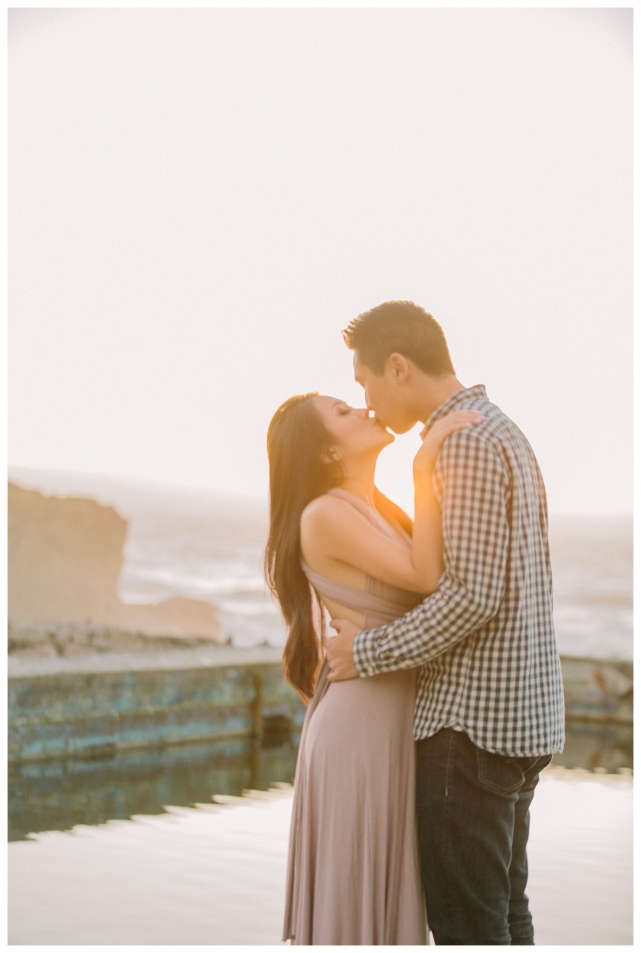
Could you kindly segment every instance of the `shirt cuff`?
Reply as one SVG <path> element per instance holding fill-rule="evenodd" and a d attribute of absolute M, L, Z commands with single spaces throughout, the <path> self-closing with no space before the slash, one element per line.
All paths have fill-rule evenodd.
<path fill-rule="evenodd" d="M 356 635 L 353 644 L 353 660 L 360 677 L 365 677 L 377 674 L 376 658 L 376 630 L 360 630 Z"/>

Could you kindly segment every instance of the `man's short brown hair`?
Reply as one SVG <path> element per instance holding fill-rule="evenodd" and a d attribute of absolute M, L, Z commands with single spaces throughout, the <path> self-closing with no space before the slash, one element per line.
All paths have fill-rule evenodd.
<path fill-rule="evenodd" d="M 342 333 L 347 347 L 357 353 L 358 360 L 379 376 L 383 373 L 386 361 L 392 353 L 400 353 L 411 361 L 426 374 L 436 377 L 455 373 L 443 331 L 432 315 L 418 305 L 410 301 L 388 301 L 356 317 Z"/>

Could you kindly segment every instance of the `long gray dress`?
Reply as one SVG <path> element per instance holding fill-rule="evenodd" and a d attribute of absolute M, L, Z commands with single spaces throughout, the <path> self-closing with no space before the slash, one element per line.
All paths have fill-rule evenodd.
<path fill-rule="evenodd" d="M 415 692 L 415 671 L 407 670 L 334 683 L 327 682 L 328 667 L 324 661 L 303 728 L 297 762 L 289 851 L 284 939 L 303 945 L 426 945 L 427 928 L 419 868 L 415 813 L 415 750 L 412 732 Z M 398 618 L 421 601 L 421 596 L 367 576 L 365 591 L 328 580 L 303 566 L 318 594 L 364 614 L 366 628 L 377 627 Z M 388 525 L 357 498 L 340 489 L 330 491 L 354 504 L 379 531 L 399 541 Z"/>

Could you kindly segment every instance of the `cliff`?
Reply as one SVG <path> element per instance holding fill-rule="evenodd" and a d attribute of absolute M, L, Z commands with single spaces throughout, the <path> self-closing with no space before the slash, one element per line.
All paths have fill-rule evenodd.
<path fill-rule="evenodd" d="M 143 635 L 179 638 L 192 637 L 220 640 L 221 630 L 213 609 L 209 603 L 178 597 L 153 605 L 128 605 L 121 602 L 117 593 L 128 523 L 116 510 L 89 499 L 60 498 L 25 489 L 10 483 L 8 497 L 8 618 L 17 630 L 25 631 L 25 624 L 36 624 L 36 628 L 71 623 L 110 628 Z"/>

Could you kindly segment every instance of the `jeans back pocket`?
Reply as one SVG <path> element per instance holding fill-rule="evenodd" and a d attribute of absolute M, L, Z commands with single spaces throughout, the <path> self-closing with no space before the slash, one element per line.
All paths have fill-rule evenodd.
<path fill-rule="evenodd" d="M 518 758 L 513 758 L 493 753 L 477 748 L 477 758 L 478 780 L 492 790 L 506 794 L 515 792 L 522 786 L 525 780 L 525 775 Z"/>

